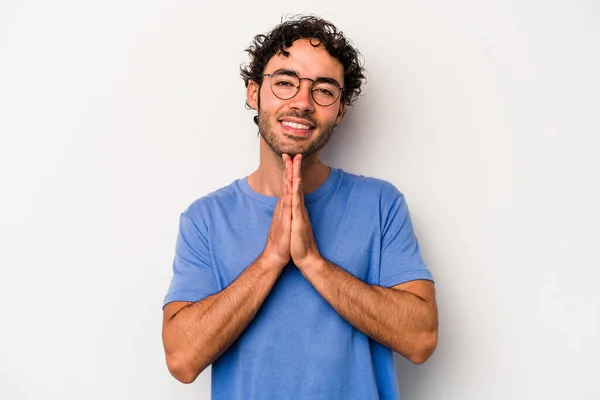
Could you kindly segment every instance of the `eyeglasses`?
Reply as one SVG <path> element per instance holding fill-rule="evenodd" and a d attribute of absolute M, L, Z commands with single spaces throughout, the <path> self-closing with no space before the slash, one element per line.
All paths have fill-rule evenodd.
<path fill-rule="evenodd" d="M 299 92 L 301 80 L 308 80 L 312 82 L 310 90 L 311 96 L 315 103 L 321 106 L 327 107 L 335 103 L 340 97 L 343 90 L 335 80 L 328 78 L 318 78 L 315 80 L 308 78 L 300 78 L 294 72 L 282 71 L 271 74 L 263 74 L 263 76 L 270 77 L 270 86 L 273 93 L 276 97 L 282 100 L 288 100 L 294 97 Z"/>

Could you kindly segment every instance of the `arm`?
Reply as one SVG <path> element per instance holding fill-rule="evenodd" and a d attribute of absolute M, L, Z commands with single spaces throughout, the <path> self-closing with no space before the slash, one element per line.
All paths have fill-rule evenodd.
<path fill-rule="evenodd" d="M 222 291 L 195 303 L 185 302 L 171 302 L 164 307 L 162 334 L 167 363 L 170 372 L 175 378 L 184 383 L 191 383 L 209 365 L 213 362 L 234 342 L 253 319 L 281 272 L 282 268 L 273 267 L 261 254 L 238 278 Z"/>
<path fill-rule="evenodd" d="M 300 172 L 301 154 L 293 159 L 293 163 L 291 258 L 307 279 L 327 302 L 335 309 L 338 314 L 357 329 L 391 349 L 406 357 L 414 363 L 423 363 L 430 357 L 437 345 L 438 321 L 433 282 L 425 280 L 415 280 L 388 288 L 367 284 L 321 256 L 317 247 L 303 197 Z"/>
<path fill-rule="evenodd" d="M 432 282 L 424 280 L 416 280 L 387 288 L 365 283 L 336 265 L 322 258 L 318 258 L 299 267 L 304 275 L 320 294 L 336 311 L 339 315 L 356 328 L 370 337 L 407 358 L 414 363 L 424 363 L 431 356 L 437 344 L 438 321 L 434 287 Z"/>
<path fill-rule="evenodd" d="M 220 292 L 194 303 L 188 302 L 171 302 L 164 307 L 162 336 L 167 363 L 169 370 L 174 377 L 184 383 L 192 383 L 204 369 L 218 358 L 240 335 L 254 317 L 286 265 L 290 259 L 291 205 L 291 179 L 292 169 L 290 156 L 284 155 L 283 160 L 288 167 L 284 174 L 282 186 L 278 202 L 274 210 L 265 248 L 261 255 L 249 266 L 230 285 Z"/>

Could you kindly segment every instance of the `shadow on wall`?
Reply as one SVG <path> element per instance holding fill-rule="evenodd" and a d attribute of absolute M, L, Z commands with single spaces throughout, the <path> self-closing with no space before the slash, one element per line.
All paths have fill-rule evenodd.
<path fill-rule="evenodd" d="M 433 384 L 437 384 L 440 382 L 435 382 L 433 374 L 433 364 L 431 360 L 422 365 L 415 365 L 402 356 L 395 354 L 395 360 L 398 386 L 399 384 L 400 399 L 405 400 L 429 400 L 426 388 Z"/>
<path fill-rule="evenodd" d="M 366 99 L 360 99 L 356 105 L 349 107 L 341 123 L 335 130 L 327 146 L 323 149 L 322 158 L 325 163 L 333 167 L 341 168 L 349 172 L 361 175 L 370 175 L 370 171 L 381 167 L 387 163 L 386 157 L 394 157 L 396 152 L 388 152 L 401 145 L 402 137 L 395 132 L 381 132 L 380 128 L 389 129 L 388 125 L 378 119 L 383 118 L 388 118 L 374 102 Z M 415 365 L 402 356 L 395 354 L 395 361 L 401 400 L 430 400 L 431 386 L 440 382 L 436 380 L 440 372 L 440 363 L 436 362 L 440 345 L 429 361 L 421 365 Z M 402 132 L 409 128 L 406 124 L 409 116 L 403 115 L 403 109 L 395 110 L 400 122 L 395 121 L 392 126 Z M 424 258 L 427 262 L 427 236 L 422 234 L 419 238 Z M 427 263 L 438 282 L 440 278 L 436 273 L 435 263 Z"/>
<path fill-rule="evenodd" d="M 323 151 L 322 157 L 326 164 L 336 167 L 341 167 L 349 172 L 373 176 L 373 172 L 384 168 L 397 160 L 402 143 L 402 132 L 406 132 L 409 127 L 409 117 L 401 106 L 402 99 L 387 92 L 383 89 L 372 88 L 364 92 L 354 105 L 348 107 L 340 125 L 336 128 L 330 141 Z M 393 103 L 385 99 L 394 99 Z"/>
<path fill-rule="evenodd" d="M 365 159 L 364 154 L 369 149 L 365 141 L 365 127 L 369 122 L 366 110 L 353 106 L 348 108 L 339 126 L 335 128 L 334 132 L 329 142 L 322 152 L 322 158 L 326 164 L 338 168 L 342 168 L 350 172 L 361 174 L 360 168 Z"/>

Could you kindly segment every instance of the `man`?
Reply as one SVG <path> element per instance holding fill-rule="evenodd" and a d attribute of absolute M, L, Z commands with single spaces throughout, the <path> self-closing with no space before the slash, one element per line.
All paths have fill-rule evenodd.
<path fill-rule="evenodd" d="M 260 136 L 260 165 L 254 173 L 198 200 L 181 215 L 171 286 L 164 300 L 163 340 L 168 367 L 174 377 L 189 384 L 212 363 L 212 399 L 398 399 L 393 350 L 416 363 L 424 363 L 437 345 L 437 311 L 432 276 L 422 260 L 404 197 L 393 185 L 381 180 L 357 176 L 322 164 L 320 152 L 343 117 L 345 109 L 358 94 L 364 77 L 357 52 L 340 31 L 328 22 L 312 16 L 285 21 L 266 35 L 258 35 L 248 50 L 252 62 L 241 71 L 247 85 L 247 105 L 256 110 Z"/>

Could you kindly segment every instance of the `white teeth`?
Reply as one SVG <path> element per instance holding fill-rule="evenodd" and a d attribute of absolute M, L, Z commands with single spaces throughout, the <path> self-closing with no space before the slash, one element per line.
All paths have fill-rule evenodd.
<path fill-rule="evenodd" d="M 282 124 L 296 129 L 301 129 L 306 130 L 311 129 L 310 126 L 299 124 L 294 122 L 286 121 L 282 121 Z"/>

